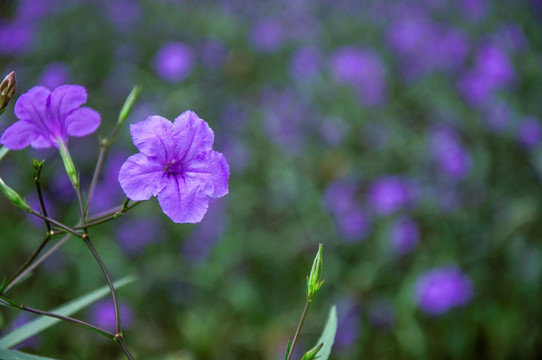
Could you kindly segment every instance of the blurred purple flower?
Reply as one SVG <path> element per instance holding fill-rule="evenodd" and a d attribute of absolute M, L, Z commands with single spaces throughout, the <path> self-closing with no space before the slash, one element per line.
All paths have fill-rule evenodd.
<path fill-rule="evenodd" d="M 160 221 L 156 218 L 146 217 L 147 218 L 135 219 L 131 219 L 123 222 L 116 228 L 116 235 L 117 243 L 125 254 L 131 257 L 135 257 L 140 256 L 148 245 L 162 240 L 163 236 L 162 229 L 163 227 Z"/>
<path fill-rule="evenodd" d="M 542 125 L 540 122 L 540 120 L 534 117 L 528 117 L 522 120 L 518 132 L 518 139 L 522 145 L 528 148 L 531 148 L 541 143 L 542 139 Z"/>
<path fill-rule="evenodd" d="M 337 181 L 330 184 L 325 191 L 323 199 L 324 200 L 324 204 L 328 211 L 335 216 L 339 216 L 347 212 L 355 206 L 355 199 L 357 190 L 355 185 L 351 183 L 343 181 Z"/>
<path fill-rule="evenodd" d="M 446 175 L 456 180 L 460 180 L 466 177 L 471 168 L 471 158 L 469 152 L 461 143 L 458 134 L 450 128 L 446 127 L 439 127 L 432 132 L 430 142 L 430 150 L 441 171 Z"/>
<path fill-rule="evenodd" d="M 114 306 L 111 300 L 103 300 L 96 303 L 92 306 L 91 311 L 92 323 L 99 327 L 109 331 L 113 331 L 116 327 L 116 322 L 114 310 Z M 120 305 L 121 321 L 123 329 L 127 329 L 131 327 L 133 323 L 134 316 L 132 308 L 126 303 L 121 302 Z"/>
<path fill-rule="evenodd" d="M 520 25 L 512 23 L 508 23 L 503 25 L 496 31 L 492 37 L 492 41 L 508 51 L 522 51 L 526 49 L 528 45 L 528 41 L 522 28 Z"/>
<path fill-rule="evenodd" d="M 121 31 L 128 31 L 134 28 L 139 20 L 141 19 L 143 12 L 139 4 L 131 0 L 114 0 L 106 2 L 107 10 L 110 21 Z"/>
<path fill-rule="evenodd" d="M 10 331 L 8 333 L 17 329 L 36 319 L 28 313 L 22 312 L 13 320 Z M 35 335 L 25 340 L 14 347 L 14 349 L 33 348 L 38 348 L 41 342 L 39 336 Z"/>
<path fill-rule="evenodd" d="M 322 66 L 322 56 L 320 50 L 314 46 L 305 46 L 297 49 L 290 59 L 290 75 L 293 79 L 300 80 L 307 80 L 314 79 L 320 71 Z"/>
<path fill-rule="evenodd" d="M 201 221 L 207 210 L 210 197 L 222 197 L 228 193 L 229 166 L 223 154 L 212 150 L 215 135 L 206 122 L 191 111 L 185 111 L 172 122 L 160 116 L 151 116 L 147 120 L 130 125 L 131 136 L 135 146 L 139 149 L 140 153 L 130 156 L 122 166 L 119 175 L 119 182 L 127 197 L 136 201 L 148 200 L 152 196 L 156 196 L 164 213 L 176 223 L 196 223 Z"/>
<path fill-rule="evenodd" d="M 515 79 L 515 72 L 507 53 L 498 47 L 487 44 L 481 47 L 477 54 L 474 68 L 467 72 L 459 81 L 459 87 L 465 99 L 472 105 L 477 106 L 483 104 L 492 98 L 494 92 L 510 84 Z"/>
<path fill-rule="evenodd" d="M 265 18 L 257 21 L 252 27 L 250 35 L 250 40 L 252 44 L 257 50 L 268 53 L 276 52 L 282 45 L 285 39 L 284 29 L 281 23 L 277 19 Z"/>
<path fill-rule="evenodd" d="M 35 21 L 47 16 L 57 9 L 58 3 L 56 0 L 20 0 L 18 2 L 17 11 L 16 15 L 18 19 L 21 19 L 29 21 Z"/>
<path fill-rule="evenodd" d="M 195 60 L 194 52 L 190 46 L 180 42 L 168 42 L 156 53 L 154 60 L 154 68 L 158 75 L 166 81 L 173 83 L 179 82 L 189 76 L 193 68 Z"/>
<path fill-rule="evenodd" d="M 500 132 L 506 129 L 508 125 L 510 125 L 511 121 L 515 116 L 512 109 L 507 103 L 501 101 L 491 102 L 491 103 L 484 107 L 484 112 L 482 117 L 488 127 L 491 131 Z"/>
<path fill-rule="evenodd" d="M 10 22 L 4 19 L 0 19 L 0 54 L 12 56 L 25 52 L 30 48 L 34 39 L 34 26 L 31 21 L 17 20 Z"/>
<path fill-rule="evenodd" d="M 489 10 L 489 2 L 486 0 L 461 0 L 460 3 L 462 9 L 461 14 L 473 21 L 478 21 L 485 17 Z"/>
<path fill-rule="evenodd" d="M 69 82 L 70 80 L 70 71 L 68 67 L 65 63 L 59 62 L 49 63 L 42 72 L 39 79 L 38 84 L 50 89 L 58 87 Z"/>
<path fill-rule="evenodd" d="M 220 41 L 216 39 L 209 39 L 204 42 L 201 48 L 201 58 L 203 63 L 208 67 L 212 68 L 221 67 L 226 62 L 228 55 L 228 50 L 224 44 Z"/>
<path fill-rule="evenodd" d="M 368 217 L 364 211 L 360 207 L 356 206 L 346 212 L 336 217 L 336 221 L 338 229 L 340 234 L 346 241 L 351 242 L 356 242 L 361 241 L 365 239 L 369 233 L 370 227 L 370 221 Z"/>
<path fill-rule="evenodd" d="M 373 210 L 373 211 L 379 215 L 389 215 L 410 206 L 414 201 L 417 196 L 417 190 L 413 184 L 398 176 L 387 175 L 374 180 L 371 184 L 368 191 L 368 199 Z"/>
<path fill-rule="evenodd" d="M 395 253 L 403 255 L 410 252 L 418 245 L 420 234 L 417 223 L 411 218 L 406 216 L 402 216 L 394 221 L 390 226 L 389 235 L 391 244 Z"/>
<path fill-rule="evenodd" d="M 334 117 L 328 117 L 323 119 L 320 127 L 320 133 L 324 141 L 328 144 L 332 146 L 337 146 L 341 144 L 347 135 L 349 131 L 349 126 L 342 118 Z"/>
<path fill-rule="evenodd" d="M 418 306 L 425 312 L 430 315 L 440 315 L 455 307 L 463 306 L 469 302 L 473 295 L 473 289 L 472 284 L 468 276 L 461 271 L 457 266 L 448 266 L 431 270 L 420 276 L 415 285 L 415 296 Z"/>
<path fill-rule="evenodd" d="M 202 261 L 206 259 L 219 240 L 225 228 L 225 220 L 224 216 L 225 208 L 225 199 L 210 199 L 211 207 L 205 218 L 197 227 L 186 242 L 183 243 L 182 248 L 182 253 L 189 259 L 196 262 Z"/>
<path fill-rule="evenodd" d="M 386 94 L 386 89 L 385 68 L 377 53 L 370 49 L 361 49 L 351 46 L 343 46 L 335 51 L 330 58 L 331 73 L 337 82 L 353 86 L 359 92 L 362 102 L 368 106 L 375 106 L 380 104 L 385 100 Z"/>
<path fill-rule="evenodd" d="M 30 145 L 35 148 L 59 147 L 58 140 L 67 145 L 68 136 L 82 137 L 93 133 L 100 124 L 100 115 L 95 111 L 87 107 L 80 107 L 87 101 L 87 94 L 84 87 L 76 85 L 64 85 L 56 88 L 53 92 L 46 88 L 37 85 L 24 94 L 20 96 L 15 105 L 14 113 L 19 120 L 8 128 L 3 134 L 0 141 L 3 145 L 12 150 L 20 150 Z"/>
<path fill-rule="evenodd" d="M 226 137 L 224 140 L 224 137 L 220 143 L 220 147 L 227 159 L 230 159 L 229 162 L 231 172 L 238 173 L 242 173 L 246 168 L 250 162 L 251 154 L 251 149 L 243 140 L 232 137 Z"/>
<path fill-rule="evenodd" d="M 338 350 L 345 350 L 351 346 L 359 339 L 361 332 L 361 307 L 359 303 L 349 298 L 344 298 L 338 302 L 337 307 L 337 333 L 336 333 L 334 346 L 336 346 Z"/>

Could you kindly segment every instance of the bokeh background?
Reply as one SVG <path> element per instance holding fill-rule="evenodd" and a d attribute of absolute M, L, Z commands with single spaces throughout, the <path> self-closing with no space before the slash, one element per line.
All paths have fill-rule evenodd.
<path fill-rule="evenodd" d="M 164 216 L 154 198 L 115 221 L 91 230 L 97 247 L 115 278 L 136 273 L 138 281 L 120 291 L 128 343 L 140 359 L 281 359 L 297 324 L 305 300 L 305 280 L 318 243 L 324 243 L 324 285 L 312 305 L 299 346 L 298 357 L 316 342 L 331 305 L 338 305 L 339 327 L 331 359 L 536 359 L 542 354 L 542 184 L 542 2 L 538 0 L 379 1 L 329 0 L 280 0 L 269 2 L 242 0 L 141 0 L 8 0 L 0 3 L 0 67 L 3 75 L 15 69 L 20 95 L 37 84 L 51 88 L 68 83 L 84 85 L 90 94 L 87 105 L 102 113 L 102 125 L 95 135 L 70 141 L 70 149 L 87 187 L 98 155 L 98 140 L 112 130 L 122 103 L 134 84 L 144 89 L 127 122 L 134 123 L 156 113 L 171 119 L 190 108 L 209 123 L 216 134 L 215 150 L 225 153 L 231 167 L 230 194 L 212 203 L 203 223 L 177 225 Z M 14 300 L 47 310 L 105 284 L 88 249 L 74 239 L 10 294 Z M 47 159 L 42 174 L 48 212 L 68 223 L 76 222 L 78 212 L 73 191 L 56 152 L 28 150 L 10 153 L 0 164 L 0 176 L 35 205 L 31 158 Z M 122 359 L 117 345 L 83 328 L 61 323 L 22 345 L 22 350 L 61 359 Z M 2 196 L 0 200 L 0 275 L 11 275 L 41 241 L 44 224 L 21 213 Z M 136 150 L 125 127 L 109 157 L 91 208 L 94 213 L 122 203 L 123 195 L 117 180 L 119 166 Z M 113 327 L 110 300 L 99 302 L 77 316 L 105 327 Z M 33 318 L 2 307 L 0 311 L 0 327 L 5 333 Z M 0 119 L 1 131 L 15 121 L 12 103 Z"/>

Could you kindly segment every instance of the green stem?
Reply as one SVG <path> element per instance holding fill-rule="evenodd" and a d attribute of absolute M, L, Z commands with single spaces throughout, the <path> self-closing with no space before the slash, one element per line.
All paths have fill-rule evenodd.
<path fill-rule="evenodd" d="M 40 184 L 39 179 L 40 181 L 40 177 L 38 171 L 34 176 L 34 180 L 36 187 L 40 205 L 43 214 L 46 218 L 48 216 L 44 202 Z M 51 231 L 50 222 L 46 219 L 44 219 L 44 221 L 46 228 L 47 233 L 48 235 Z"/>
<path fill-rule="evenodd" d="M 292 356 L 293 356 L 293 352 L 297 342 L 303 325 L 311 302 L 311 298 L 307 297 L 306 303 L 302 314 L 295 333 L 292 342 L 288 356 L 286 360 L 291 360 Z"/>
<path fill-rule="evenodd" d="M 31 214 L 40 218 L 48 221 L 52 224 L 69 233 L 80 238 L 82 238 L 82 234 L 79 233 L 72 228 L 53 219 L 43 215 L 39 213 L 32 209 L 30 211 Z"/>
<path fill-rule="evenodd" d="M 98 217 L 91 219 L 84 225 L 80 224 L 72 228 L 75 230 L 78 230 L 91 227 L 113 220 L 121 216 L 129 210 L 141 203 L 141 201 L 136 201 L 125 207 L 121 207 L 121 208 L 111 213 Z"/>

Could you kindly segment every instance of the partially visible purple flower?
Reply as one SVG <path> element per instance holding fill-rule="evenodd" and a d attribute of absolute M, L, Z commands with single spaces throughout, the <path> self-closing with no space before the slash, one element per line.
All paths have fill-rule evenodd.
<path fill-rule="evenodd" d="M 455 307 L 464 306 L 470 301 L 473 295 L 473 287 L 471 281 L 468 276 L 461 271 L 457 266 L 448 266 L 431 270 L 422 275 L 417 281 L 415 287 L 415 298 L 418 305 L 423 311 L 430 315 L 440 315 Z"/>
<path fill-rule="evenodd" d="M 107 10 L 110 21 L 121 31 L 127 31 L 133 28 L 137 23 L 141 19 L 143 11 L 138 3 L 131 0 L 114 0 L 106 2 Z"/>
<path fill-rule="evenodd" d="M 229 166 L 223 154 L 212 150 L 215 135 L 207 123 L 191 111 L 185 111 L 172 122 L 160 116 L 151 116 L 147 120 L 130 125 L 131 136 L 135 146 L 139 149 L 140 153 L 130 156 L 123 165 L 119 173 L 119 182 L 127 197 L 136 201 L 148 200 L 152 196 L 156 196 L 163 212 L 176 223 L 196 223 L 202 220 L 207 210 L 210 197 L 222 197 L 228 193 Z"/>
<path fill-rule="evenodd" d="M 354 87 L 359 92 L 361 100 L 366 106 L 375 106 L 380 104 L 385 100 L 386 94 L 386 90 L 385 67 L 377 53 L 370 49 L 362 49 L 351 46 L 345 46 L 338 49 L 331 55 L 330 60 L 331 71 L 334 78 L 337 82 L 350 85 Z"/>
<path fill-rule="evenodd" d="M 92 322 L 97 326 L 106 330 L 113 331 L 116 327 L 116 322 L 114 310 L 114 306 L 111 300 L 107 299 L 108 300 L 103 300 L 94 304 L 91 309 L 92 315 Z M 127 329 L 131 327 L 133 323 L 134 316 L 132 308 L 126 303 L 121 302 L 120 307 L 121 319 L 122 327 Z"/>
<path fill-rule="evenodd" d="M 292 56 L 290 60 L 290 75 L 293 79 L 300 80 L 309 80 L 315 78 L 320 71 L 322 66 L 322 56 L 320 50 L 314 46 L 306 46 L 298 49 Z"/>
<path fill-rule="evenodd" d="M 16 15 L 18 19 L 21 19 L 29 21 L 36 21 L 44 17 L 48 16 L 51 12 L 55 11 L 58 4 L 55 3 L 55 0 L 22 0 L 18 2 L 17 11 Z"/>
<path fill-rule="evenodd" d="M 491 131 L 500 132 L 505 130 L 510 124 L 515 117 L 515 115 L 511 107 L 507 103 L 500 101 L 492 102 L 485 107 L 484 109 L 482 118 L 488 127 Z"/>
<path fill-rule="evenodd" d="M 518 139 L 522 145 L 528 148 L 531 148 L 538 145 L 542 142 L 542 125 L 539 119 L 532 117 L 528 117 L 522 120 L 518 132 Z"/>
<path fill-rule="evenodd" d="M 100 124 L 100 115 L 94 110 L 87 107 L 81 107 L 87 100 L 87 94 L 84 87 L 76 85 L 63 85 L 52 91 L 44 87 L 36 86 L 20 96 L 15 105 L 15 114 L 19 120 L 8 128 L 3 134 L 0 141 L 3 145 L 12 150 L 20 150 L 30 145 L 34 148 L 58 147 L 59 140 L 66 144 L 69 136 L 83 137 L 94 132 Z"/>
<path fill-rule="evenodd" d="M 370 186 L 368 192 L 368 198 L 372 209 L 379 215 L 389 215 L 410 206 L 416 198 L 416 189 L 413 184 L 398 176 L 387 175 L 379 178 L 373 181 Z"/>
<path fill-rule="evenodd" d="M 129 256 L 134 257 L 140 256 L 148 245 L 162 240 L 163 235 L 161 222 L 157 218 L 145 217 L 147 218 L 129 220 L 122 222 L 118 227 L 116 231 L 116 236 L 117 242 L 123 252 Z"/>
<path fill-rule="evenodd" d="M 169 42 L 162 47 L 157 53 L 154 59 L 154 69 L 160 77 L 166 81 L 173 83 L 179 82 L 189 76 L 194 66 L 195 58 L 195 54 L 191 47 L 181 42 Z"/>
<path fill-rule="evenodd" d="M 461 14 L 473 21 L 478 21 L 485 17 L 489 10 L 489 2 L 486 0 L 461 0 L 460 3 L 462 9 Z"/>
<path fill-rule="evenodd" d="M 503 25 L 496 31 L 492 37 L 492 41 L 508 51 L 522 51 L 526 49 L 528 45 L 528 41 L 524 32 L 521 26 L 517 24 L 512 23 L 508 23 Z"/>
<path fill-rule="evenodd" d="M 34 320 L 35 320 L 33 316 L 26 312 L 22 312 L 13 320 L 11 327 L 11 331 L 15 330 L 21 327 Z M 35 335 L 18 344 L 18 345 L 14 347 L 15 349 L 32 348 L 38 348 L 41 342 L 39 335 Z"/>
<path fill-rule="evenodd" d="M 0 20 L 0 54 L 12 56 L 27 51 L 31 46 L 34 39 L 34 33 L 35 31 L 34 26 L 31 21 L 17 20 L 9 22 L 6 19 Z"/>
<path fill-rule="evenodd" d="M 249 147 L 243 140 L 232 137 L 223 138 L 220 144 L 224 154 L 229 161 L 230 169 L 233 172 L 241 173 L 245 170 L 249 163 L 251 158 L 251 152 Z"/>
<path fill-rule="evenodd" d="M 39 79 L 38 84 L 50 89 L 58 87 L 69 82 L 70 80 L 70 71 L 68 67 L 65 63 L 57 62 L 48 64 L 42 72 Z"/>
<path fill-rule="evenodd" d="M 393 222 L 390 227 L 389 232 L 390 241 L 393 248 L 395 252 L 402 255 L 411 252 L 418 244 L 420 235 L 419 228 L 416 222 L 411 218 L 406 216 L 402 216 Z"/>
<path fill-rule="evenodd" d="M 346 349 L 353 345 L 359 338 L 361 333 L 361 305 L 354 300 L 349 298 L 345 298 L 338 302 L 337 309 L 337 331 L 334 345 L 340 350 Z"/>
<path fill-rule="evenodd" d="M 329 212 L 336 216 L 339 216 L 347 212 L 355 206 L 355 199 L 357 190 L 354 184 L 342 181 L 337 181 L 330 184 L 325 191 L 324 196 L 324 204 Z"/>
<path fill-rule="evenodd" d="M 467 149 L 462 145 L 458 135 L 455 131 L 447 127 L 440 127 L 433 132 L 431 136 L 430 143 L 431 151 L 441 171 L 446 175 L 454 179 L 460 180 L 466 177 L 471 168 L 471 158 Z"/>
<path fill-rule="evenodd" d="M 281 23 L 275 19 L 268 18 L 259 20 L 254 24 L 250 34 L 250 41 L 255 48 L 260 51 L 270 53 L 275 52 L 280 49 L 285 39 L 284 29 Z"/>
<path fill-rule="evenodd" d="M 346 241 L 351 242 L 356 242 L 361 241 L 365 239 L 369 233 L 371 223 L 368 216 L 359 206 L 355 206 L 355 207 L 346 212 L 341 215 L 336 217 L 337 226 L 340 234 Z"/>

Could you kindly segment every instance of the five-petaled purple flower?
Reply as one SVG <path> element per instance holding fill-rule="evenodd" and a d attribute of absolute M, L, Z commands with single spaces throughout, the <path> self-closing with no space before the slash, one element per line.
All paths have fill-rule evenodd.
<path fill-rule="evenodd" d="M 229 166 L 223 154 L 212 150 L 214 135 L 208 124 L 192 111 L 185 111 L 172 122 L 160 116 L 151 116 L 146 120 L 129 126 L 134 145 L 141 151 L 126 160 L 119 173 L 119 181 L 127 197 L 135 201 L 147 200 L 152 196 L 156 196 L 164 213 L 176 223 L 196 223 L 202 220 L 208 208 L 209 197 L 222 197 L 228 193 Z"/>
<path fill-rule="evenodd" d="M 81 107 L 87 100 L 87 94 L 84 87 L 76 85 L 62 85 L 51 91 L 43 86 L 35 86 L 27 92 L 19 97 L 14 110 L 15 114 L 19 120 L 8 128 L 3 134 L 0 141 L 3 145 L 12 150 L 20 150 L 30 145 L 34 148 L 48 148 L 52 146 L 58 148 L 59 139 L 63 144 L 67 144 L 68 136 L 82 137 L 93 133 L 100 124 L 100 115 L 94 110 L 87 107 Z"/>

